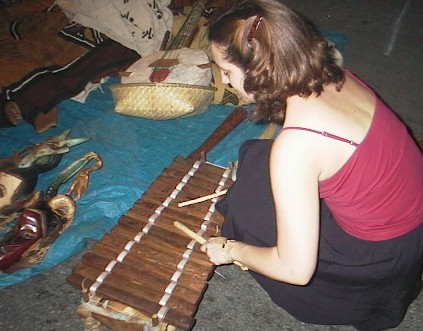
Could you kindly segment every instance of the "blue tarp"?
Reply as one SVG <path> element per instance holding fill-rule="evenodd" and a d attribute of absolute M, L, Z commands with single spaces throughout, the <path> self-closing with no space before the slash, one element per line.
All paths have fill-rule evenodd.
<path fill-rule="evenodd" d="M 40 272 L 56 265 L 82 250 L 86 239 L 99 240 L 142 195 L 164 168 L 170 164 L 176 156 L 186 156 L 202 143 L 233 109 L 233 106 L 223 106 L 211 105 L 205 113 L 191 117 L 162 121 L 143 119 L 114 113 L 114 103 L 109 86 L 118 81 L 111 79 L 101 89 L 91 92 L 84 104 L 68 99 L 59 105 L 58 126 L 41 134 L 36 133 L 31 126 L 23 122 L 18 127 L 0 130 L 1 158 L 7 156 L 29 144 L 39 142 L 49 136 L 54 136 L 71 128 L 70 138 L 89 137 L 90 141 L 75 147 L 65 155 L 57 168 L 40 175 L 36 190 L 45 190 L 58 173 L 68 165 L 88 152 L 95 151 L 102 157 L 104 164 L 103 168 L 91 173 L 88 190 L 77 203 L 77 211 L 73 222 L 69 228 L 61 234 L 51 247 L 42 262 L 38 265 L 9 274 L 0 274 L 0 288 L 19 283 Z M 265 127 L 245 120 L 207 155 L 208 161 L 226 167 L 229 162 L 237 159 L 238 147 L 243 141 L 260 136 Z M 69 185 L 64 184 L 59 192 L 64 192 Z"/>

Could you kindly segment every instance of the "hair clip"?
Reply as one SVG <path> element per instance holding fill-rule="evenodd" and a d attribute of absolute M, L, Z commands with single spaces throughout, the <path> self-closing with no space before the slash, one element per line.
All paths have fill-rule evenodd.
<path fill-rule="evenodd" d="M 250 29 L 248 36 L 248 42 L 251 42 L 253 37 L 255 33 L 259 27 L 260 24 L 263 19 L 264 18 L 260 15 L 256 15 L 256 17 Z"/>

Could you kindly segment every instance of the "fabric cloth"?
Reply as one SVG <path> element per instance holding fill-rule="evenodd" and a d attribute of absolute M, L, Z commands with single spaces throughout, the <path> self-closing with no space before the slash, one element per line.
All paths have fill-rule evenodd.
<path fill-rule="evenodd" d="M 55 65 L 63 66 L 87 52 L 87 47 L 64 39 L 59 33 L 68 22 L 67 18 L 60 8 L 55 7 L 51 8 L 52 4 L 51 0 L 27 1 L 17 1 L 12 5 L 0 9 L 0 66 L 1 70 L 0 79 L 0 87 L 5 87 L 17 81 L 26 74 L 40 67 Z"/>
<path fill-rule="evenodd" d="M 212 71 L 210 67 L 202 67 L 202 65 L 208 65 L 210 61 L 206 53 L 202 49 L 185 48 L 174 50 L 157 52 L 147 57 L 143 57 L 127 68 L 126 72 L 131 74 L 121 77 L 121 84 L 147 83 L 158 82 L 152 78 L 157 71 L 160 73 L 161 66 L 155 67 L 151 64 L 162 59 L 176 59 L 178 63 L 164 69 L 166 74 L 158 81 L 162 83 L 197 85 L 202 86 L 210 86 L 212 79 Z"/>
<path fill-rule="evenodd" d="M 390 109 L 382 102 L 380 98 L 376 97 L 375 109 L 371 125 L 366 136 L 345 165 L 333 176 L 319 183 L 320 196 L 324 199 L 341 227 L 348 233 L 358 238 L 366 240 L 385 240 L 400 236 L 417 227 L 423 221 L 423 155 L 409 134 L 406 127 Z"/>
<path fill-rule="evenodd" d="M 106 35 L 111 39 L 135 51 L 140 55 L 144 57 L 159 49 L 166 32 L 172 30 L 173 18 L 172 12 L 168 7 L 171 0 L 149 0 L 127 1 L 97 0 L 57 0 L 55 3 L 63 10 L 69 20 L 91 28 Z"/>
<path fill-rule="evenodd" d="M 297 286 L 273 280 L 251 271 L 252 275 L 267 292 L 274 302 L 301 321 L 309 323 L 337 325 L 352 325 L 359 330 L 374 331 L 395 327 L 401 322 L 410 303 L 416 298 L 422 287 L 421 277 L 423 258 L 423 225 L 398 238 L 378 242 L 362 240 L 351 236 L 341 229 L 322 200 L 318 266 L 314 276 L 308 286 Z M 242 145 L 239 152 L 239 167 L 236 180 L 222 200 L 217 203 L 216 207 L 225 217 L 222 233 L 226 237 L 261 247 L 270 247 L 276 245 L 276 224 L 274 203 L 271 192 L 269 170 L 269 159 L 272 140 L 250 140 Z"/>
<path fill-rule="evenodd" d="M 68 98 L 75 96 L 85 89 L 88 83 L 98 81 L 105 77 L 116 75 L 140 58 L 139 54 L 132 50 L 125 47 L 118 43 L 111 40 L 107 40 L 65 66 L 52 66 L 40 68 L 34 71 L 29 73 L 19 81 L 7 87 L 0 95 L 0 127 L 7 126 L 2 109 L 4 108 L 6 102 L 10 100 L 17 104 L 24 120 L 33 125 L 40 114 L 48 112 L 60 102 Z M 51 126 L 55 125 L 57 123 L 52 123 Z"/>

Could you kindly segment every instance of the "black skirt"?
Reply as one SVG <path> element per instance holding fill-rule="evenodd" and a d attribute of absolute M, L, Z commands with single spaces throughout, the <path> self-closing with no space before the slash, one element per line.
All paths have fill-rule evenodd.
<path fill-rule="evenodd" d="M 423 243 L 423 225 L 399 238 L 377 242 L 361 240 L 347 234 L 339 227 L 325 203 L 321 200 L 321 217 L 318 264 L 314 276 L 307 286 L 298 286 L 276 281 L 251 271 L 252 275 L 265 290 L 274 302 L 302 322 L 317 324 L 336 325 L 352 325 L 359 330 L 382 330 L 395 327 L 401 322 L 410 304 L 418 295 L 422 287 Z M 222 233 L 226 237 L 257 246 L 270 247 L 276 245 L 276 225 L 274 204 L 270 185 L 269 158 L 272 140 L 249 140 L 241 146 L 239 153 L 239 167 L 236 181 L 225 196 L 217 205 L 217 209 L 225 218 Z"/>

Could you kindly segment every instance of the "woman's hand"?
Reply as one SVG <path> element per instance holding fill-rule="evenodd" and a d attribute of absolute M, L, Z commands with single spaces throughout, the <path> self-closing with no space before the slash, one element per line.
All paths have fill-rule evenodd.
<path fill-rule="evenodd" d="M 211 262 L 216 265 L 229 264 L 233 263 L 234 261 L 230 254 L 230 247 L 228 247 L 228 239 L 224 237 L 212 237 L 205 242 L 201 247 L 202 251 L 207 253 L 209 257 Z"/>

